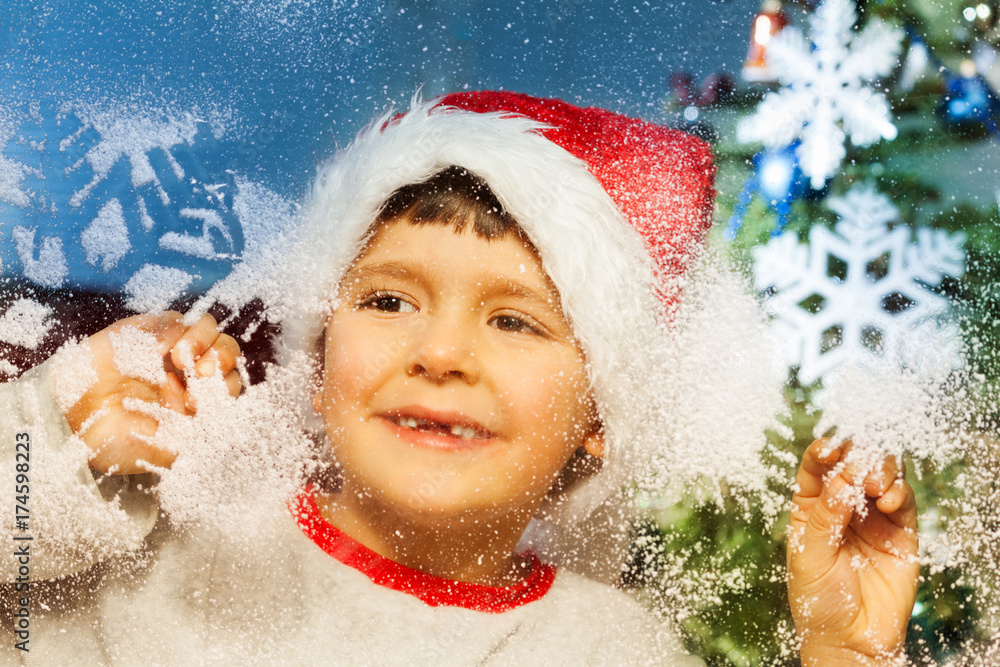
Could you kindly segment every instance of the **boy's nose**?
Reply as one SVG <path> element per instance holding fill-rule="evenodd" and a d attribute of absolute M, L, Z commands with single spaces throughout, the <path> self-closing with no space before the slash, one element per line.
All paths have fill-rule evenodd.
<path fill-rule="evenodd" d="M 442 382 L 453 379 L 457 379 L 471 383 L 478 378 L 478 361 L 474 354 L 475 334 L 467 324 L 468 317 L 458 313 L 427 314 L 424 318 L 425 325 L 415 337 L 407 363 L 407 374 L 413 376 L 424 376 L 434 382 Z"/>

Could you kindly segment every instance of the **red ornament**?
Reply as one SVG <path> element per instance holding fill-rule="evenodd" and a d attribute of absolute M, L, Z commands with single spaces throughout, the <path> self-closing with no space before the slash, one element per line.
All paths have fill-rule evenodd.
<path fill-rule="evenodd" d="M 767 63 L 767 49 L 771 39 L 789 24 L 788 16 L 781 10 L 781 4 L 779 0 L 765 0 L 761 10 L 755 17 L 753 23 L 750 44 L 742 72 L 745 81 L 757 83 L 770 83 L 777 80 L 770 70 Z"/>

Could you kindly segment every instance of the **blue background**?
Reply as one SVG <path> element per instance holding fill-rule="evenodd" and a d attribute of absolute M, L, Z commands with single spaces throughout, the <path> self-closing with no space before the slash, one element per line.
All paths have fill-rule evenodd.
<path fill-rule="evenodd" d="M 72 156 L 54 150 L 53 144 L 73 131 L 73 115 L 55 122 L 62 104 L 84 102 L 149 110 L 227 110 L 233 113 L 232 129 L 218 140 L 205 127 L 193 144 L 181 146 L 171 154 L 203 182 L 232 182 L 236 174 L 252 179 L 294 201 L 306 190 L 316 166 L 388 104 L 405 105 L 418 88 L 425 97 L 462 89 L 503 88 L 605 107 L 657 121 L 667 120 L 662 107 L 670 74 L 683 69 L 700 78 L 719 69 L 737 73 L 746 51 L 751 21 L 759 0 L 698 0 L 667 2 L 592 2 L 585 0 L 537 0 L 518 2 L 476 0 L 359 2 L 288 0 L 185 2 L 148 0 L 43 3 L 26 1 L 3 3 L 0 32 L 3 48 L 0 101 L 7 112 L 37 113 L 5 147 L 5 153 L 44 171 L 43 178 L 28 179 L 30 186 L 58 202 L 92 178 L 88 170 L 62 171 Z M 144 261 L 173 262 L 138 232 L 127 199 L 135 196 L 126 165 L 118 165 L 84 207 L 51 209 L 0 206 L 0 260 L 6 275 L 18 268 L 10 231 L 15 224 L 62 237 L 70 266 L 68 285 L 117 289 Z M 112 195 L 122 199 L 134 249 L 126 259 L 106 273 L 84 262 L 78 234 Z M 165 183 L 174 207 L 156 212 L 158 229 L 200 234 L 200 224 L 176 216 L 189 192 Z M 185 268 L 200 276 L 199 289 L 227 271 L 226 262 L 193 261 Z M 44 165 L 37 150 L 25 148 L 27 136 L 49 141 Z M 98 140 L 89 129 L 76 144 L 83 147 Z M 234 255 L 242 243 L 234 224 Z"/>

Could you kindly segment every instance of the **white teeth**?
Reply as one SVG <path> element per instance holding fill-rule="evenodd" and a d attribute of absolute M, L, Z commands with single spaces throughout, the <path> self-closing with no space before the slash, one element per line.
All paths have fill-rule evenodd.
<path fill-rule="evenodd" d="M 451 433 L 453 436 L 465 438 L 474 438 L 478 437 L 477 432 L 471 428 L 458 425 L 453 425 L 451 429 Z"/>
<path fill-rule="evenodd" d="M 398 417 L 397 422 L 401 427 L 415 430 L 419 429 L 432 428 L 439 425 L 437 423 L 426 420 L 409 417 Z M 455 437 L 470 439 L 474 439 L 482 437 L 476 430 L 470 427 L 456 424 L 450 427 L 450 434 Z"/>

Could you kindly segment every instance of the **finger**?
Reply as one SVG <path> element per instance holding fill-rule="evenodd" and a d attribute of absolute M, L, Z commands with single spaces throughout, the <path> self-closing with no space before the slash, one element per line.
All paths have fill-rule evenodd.
<path fill-rule="evenodd" d="M 800 523 L 795 539 L 795 553 L 789 552 L 790 566 L 799 561 L 794 559 L 797 554 L 808 554 L 808 563 L 802 563 L 812 571 L 824 572 L 831 568 L 838 557 L 845 532 L 855 514 L 852 498 L 852 485 L 841 475 L 836 475 L 826 482 L 809 512 L 804 524 Z"/>
<path fill-rule="evenodd" d="M 243 388 L 242 379 L 238 371 L 234 370 L 226 374 L 223 379 L 226 385 L 228 393 L 233 397 L 238 397 L 241 393 Z M 192 391 L 183 390 L 183 399 L 184 413 L 189 415 L 197 412 L 197 397 Z"/>
<path fill-rule="evenodd" d="M 160 401 L 163 406 L 182 414 L 188 414 L 191 412 L 187 409 L 185 396 L 186 392 L 184 385 L 174 372 L 167 373 L 167 382 L 160 390 Z"/>
<path fill-rule="evenodd" d="M 236 367 L 237 360 L 241 355 L 239 346 L 235 339 L 225 334 L 220 334 L 209 349 L 204 353 L 196 364 L 196 370 L 199 376 L 206 377 L 213 375 L 218 368 L 224 375 Z"/>
<path fill-rule="evenodd" d="M 152 439 L 158 427 L 158 421 L 147 414 L 123 410 L 119 406 L 87 432 L 84 440 L 91 449 L 91 454 L 89 464 L 92 469 L 111 474 L 134 474 L 148 471 L 138 462 L 145 461 L 159 467 L 170 467 L 177 454 L 173 452 L 158 448 L 152 445 Z"/>
<path fill-rule="evenodd" d="M 194 394 L 188 391 L 184 391 L 184 402 L 185 408 L 188 414 L 195 414 L 197 411 L 197 399 Z"/>
<path fill-rule="evenodd" d="M 188 372 L 194 371 L 196 362 L 210 349 L 220 335 L 217 326 L 216 320 L 209 314 L 205 314 L 193 325 L 188 329 L 184 333 L 170 349 L 170 360 L 178 368 Z"/>
<path fill-rule="evenodd" d="M 180 313 L 168 311 L 155 317 L 155 320 L 150 330 L 158 340 L 157 350 L 161 356 L 166 356 L 167 353 L 183 335 L 185 330 Z"/>
<path fill-rule="evenodd" d="M 240 395 L 243 387 L 242 379 L 238 371 L 233 370 L 223 376 L 231 396 L 236 397 Z"/>
<path fill-rule="evenodd" d="M 901 461 L 895 456 L 888 456 L 881 460 L 878 465 L 865 476 L 863 487 L 867 496 L 875 498 L 879 498 L 888 491 L 897 480 L 901 477 L 903 468 Z"/>
<path fill-rule="evenodd" d="M 820 495 L 824 485 L 824 479 L 840 459 L 847 443 L 835 448 L 829 448 L 829 438 L 820 438 L 811 443 L 804 454 L 796 479 L 798 490 L 796 496 L 807 498 L 814 498 Z"/>
<path fill-rule="evenodd" d="M 898 479 L 883 496 L 876 501 L 876 507 L 882 512 L 896 525 L 905 528 L 916 530 L 918 526 L 914 490 L 904 479 Z"/>
<path fill-rule="evenodd" d="M 876 506 L 878 510 L 885 514 L 891 514 L 899 510 L 906 498 L 907 491 L 904 485 L 907 484 L 902 480 L 896 480 L 876 501 Z"/>

